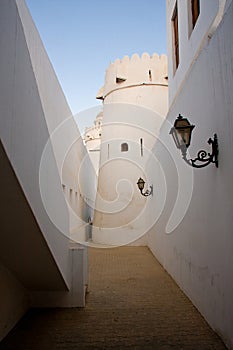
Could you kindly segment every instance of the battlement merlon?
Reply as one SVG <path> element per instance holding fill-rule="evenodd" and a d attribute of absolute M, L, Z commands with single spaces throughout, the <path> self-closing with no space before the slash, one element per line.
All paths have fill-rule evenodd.
<path fill-rule="evenodd" d="M 133 54 L 130 59 L 129 56 L 125 56 L 122 60 L 117 59 L 107 68 L 105 76 L 105 83 L 103 87 L 98 91 L 96 98 L 99 99 L 104 100 L 106 96 L 115 91 L 120 89 L 124 89 L 136 86 L 159 85 L 168 86 L 167 75 L 167 56 L 163 55 L 159 56 L 159 55 L 155 53 L 151 56 L 147 53 L 142 53 L 141 59 L 138 54 Z"/>

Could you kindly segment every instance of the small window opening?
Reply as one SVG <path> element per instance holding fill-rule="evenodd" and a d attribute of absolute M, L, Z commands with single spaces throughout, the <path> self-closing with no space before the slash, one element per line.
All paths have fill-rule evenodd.
<path fill-rule="evenodd" d="M 107 146 L 107 157 L 109 160 L 109 143 Z"/>
<path fill-rule="evenodd" d="M 65 185 L 63 183 L 62 186 L 63 192 L 65 192 Z"/>
<path fill-rule="evenodd" d="M 152 81 L 152 73 L 150 69 L 149 72 L 149 81 Z"/>
<path fill-rule="evenodd" d="M 126 143 L 122 143 L 121 146 L 121 152 L 127 152 L 128 150 L 128 144 Z"/>
<path fill-rule="evenodd" d="M 173 24 L 173 29 L 174 45 L 175 63 L 175 68 L 177 68 L 179 64 L 179 43 L 178 26 L 178 15 L 177 4 L 176 2 L 175 8 L 173 14 L 172 20 Z"/>
<path fill-rule="evenodd" d="M 192 22 L 193 28 L 194 28 L 200 13 L 200 0 L 191 0 L 191 4 L 192 18 Z"/>
<path fill-rule="evenodd" d="M 143 155 L 143 140 L 144 139 L 140 138 L 140 151 L 142 157 Z"/>
<path fill-rule="evenodd" d="M 124 78 L 116 77 L 116 83 L 122 83 L 127 80 Z"/>

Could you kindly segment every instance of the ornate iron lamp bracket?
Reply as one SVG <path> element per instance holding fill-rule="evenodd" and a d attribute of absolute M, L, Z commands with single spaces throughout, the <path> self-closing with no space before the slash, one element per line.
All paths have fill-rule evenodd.
<path fill-rule="evenodd" d="M 210 164 L 210 163 L 214 163 L 217 168 L 218 166 L 218 156 L 219 152 L 218 147 L 218 143 L 217 134 L 214 134 L 214 138 L 209 138 L 208 142 L 212 147 L 212 153 L 208 153 L 204 150 L 200 150 L 198 153 L 196 158 L 192 159 L 187 159 L 187 149 L 184 145 L 181 150 L 183 159 L 187 162 L 186 163 L 193 167 L 197 168 L 201 168 L 206 166 Z"/>
<path fill-rule="evenodd" d="M 150 190 L 147 189 L 143 194 L 143 190 L 140 190 L 140 191 L 142 195 L 147 197 L 148 196 L 152 195 L 153 197 L 153 185 L 151 185 L 150 188 Z"/>

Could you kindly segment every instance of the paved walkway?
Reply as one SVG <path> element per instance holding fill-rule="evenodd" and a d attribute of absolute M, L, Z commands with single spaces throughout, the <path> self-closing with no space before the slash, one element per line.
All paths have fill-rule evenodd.
<path fill-rule="evenodd" d="M 31 310 L 0 345 L 0 350 L 42 350 L 65 349 L 69 350 L 90 349 L 141 349 L 166 350 L 175 349 L 210 350 L 225 349 L 220 339 L 208 326 L 206 322 L 173 281 L 165 272 L 146 247 L 124 247 L 111 249 L 90 249 L 90 291 L 87 297 L 87 305 L 85 309 L 65 309 Z"/>

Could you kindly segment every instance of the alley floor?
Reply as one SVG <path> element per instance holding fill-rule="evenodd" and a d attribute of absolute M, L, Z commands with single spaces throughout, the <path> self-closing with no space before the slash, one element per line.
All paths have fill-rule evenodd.
<path fill-rule="evenodd" d="M 89 292 L 87 296 L 87 304 L 85 308 L 65 309 L 34 309 L 29 312 L 0 344 L 0 350 L 44 350 L 65 349 L 69 350 L 90 349 L 144 349 L 162 350 L 177 349 L 208 350 L 226 349 L 220 339 L 210 328 L 203 318 L 161 266 L 146 247 L 123 247 L 110 249 L 90 249 L 90 279 Z"/>

